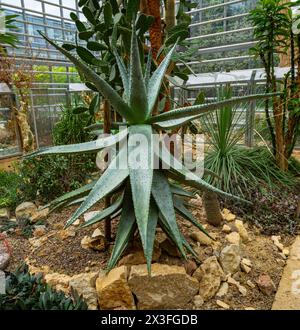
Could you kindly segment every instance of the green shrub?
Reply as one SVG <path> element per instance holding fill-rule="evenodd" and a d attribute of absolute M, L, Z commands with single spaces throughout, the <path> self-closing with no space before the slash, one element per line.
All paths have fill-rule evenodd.
<path fill-rule="evenodd" d="M 47 284 L 44 281 L 41 274 L 35 275 L 31 275 L 28 271 L 28 265 L 22 265 L 17 269 L 15 273 L 10 273 L 6 278 L 6 294 L 0 294 L 0 310 L 87 310 L 87 304 L 78 296 L 76 292 L 72 291 L 72 298 L 68 297 L 61 291 L 57 291 L 53 289 Z"/>
<path fill-rule="evenodd" d="M 0 171 L 0 207 L 6 207 L 13 208 L 19 203 L 18 189 L 20 185 L 22 180 L 20 176 L 17 173 L 13 172 Z"/>
<path fill-rule="evenodd" d="M 23 180 L 20 188 L 23 200 L 34 200 L 38 198 L 43 202 L 47 202 L 63 193 L 80 187 L 89 177 L 92 172 L 96 170 L 95 163 L 95 154 L 81 154 L 79 155 L 72 155 L 62 156 L 52 155 L 45 157 L 41 157 L 33 159 L 24 159 L 19 166 L 20 174 Z M 86 113 L 74 114 L 71 108 L 65 107 L 62 111 L 61 119 L 56 125 L 53 132 L 54 141 L 56 145 L 65 144 L 82 143 L 90 140 L 91 136 L 86 132 L 84 128 L 91 123 L 90 115 Z"/>

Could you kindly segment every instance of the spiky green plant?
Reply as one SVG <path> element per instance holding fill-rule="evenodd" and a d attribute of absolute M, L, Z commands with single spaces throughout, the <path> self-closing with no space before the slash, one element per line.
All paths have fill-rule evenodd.
<path fill-rule="evenodd" d="M 209 190 L 227 197 L 239 199 L 216 188 L 207 183 L 186 168 L 176 159 L 170 153 L 164 144 L 160 144 L 159 152 L 154 148 L 153 135 L 159 129 L 167 129 L 180 126 L 198 117 L 204 113 L 232 104 L 259 98 L 265 98 L 267 95 L 255 95 L 242 97 L 215 103 L 180 108 L 154 116 L 152 114 L 164 77 L 176 45 L 170 51 L 152 75 L 148 64 L 143 74 L 142 69 L 135 29 L 133 25 L 131 44 L 130 65 L 127 69 L 117 52 L 114 53 L 123 82 L 124 90 L 123 98 L 104 81 L 94 70 L 72 54 L 43 35 L 46 40 L 69 59 L 89 82 L 93 84 L 104 97 L 109 100 L 113 108 L 123 117 L 128 129 L 120 132 L 115 135 L 80 144 L 52 147 L 35 152 L 29 156 L 38 156 L 50 154 L 63 154 L 99 151 L 105 147 L 113 146 L 120 140 L 127 141 L 119 146 L 119 151 L 106 170 L 98 180 L 56 199 L 51 206 L 52 208 L 81 202 L 80 206 L 67 222 L 65 226 L 70 226 L 74 221 L 100 200 L 109 194 L 115 195 L 116 200 L 112 205 L 98 213 L 83 226 L 88 226 L 104 219 L 109 216 L 113 218 L 120 214 L 120 218 L 116 236 L 115 245 L 107 269 L 113 268 L 128 244 L 137 227 L 140 236 L 149 272 L 150 273 L 155 231 L 158 224 L 175 243 L 184 258 L 187 251 L 194 252 L 179 230 L 176 220 L 176 212 L 183 216 L 204 232 L 202 227 L 193 217 L 179 197 L 181 195 L 191 195 L 181 188 L 172 184 L 169 180 L 169 176 L 192 187 L 202 190 Z M 149 148 L 140 148 L 139 155 L 142 160 L 147 159 L 147 165 L 141 169 L 135 169 L 133 158 L 135 154 L 134 142 L 135 134 L 141 134 L 148 142 Z M 151 163 L 154 157 L 158 157 L 162 163 L 168 166 L 168 170 L 159 169 L 153 170 Z M 124 157 L 128 149 L 128 158 Z M 115 165 L 119 163 L 119 170 Z"/>

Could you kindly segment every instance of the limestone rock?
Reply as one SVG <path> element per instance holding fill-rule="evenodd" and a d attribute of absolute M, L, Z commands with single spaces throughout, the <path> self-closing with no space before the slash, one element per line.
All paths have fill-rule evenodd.
<path fill-rule="evenodd" d="M 104 238 L 104 235 L 102 231 L 98 228 L 96 228 L 92 234 L 91 237 L 93 238 L 97 238 L 103 236 Z"/>
<path fill-rule="evenodd" d="M 121 258 L 119 262 L 118 261 L 118 266 L 124 265 L 128 265 L 129 266 L 134 265 L 145 264 L 146 262 L 146 258 L 145 258 L 143 249 L 139 242 L 134 242 L 132 247 L 127 250 L 125 256 Z M 159 259 L 161 255 L 161 249 L 157 241 L 155 241 L 154 244 L 153 249 L 152 262 L 156 262 Z"/>
<path fill-rule="evenodd" d="M 220 289 L 219 290 L 216 295 L 217 297 L 221 298 L 227 295 L 229 287 L 228 283 L 227 282 L 223 282 L 221 285 Z"/>
<path fill-rule="evenodd" d="M 195 272 L 192 276 L 199 280 L 199 293 L 205 301 L 211 298 L 218 292 L 221 282 L 224 278 L 224 273 L 216 257 L 212 256 L 205 260 L 199 268 Z"/>
<path fill-rule="evenodd" d="M 132 310 L 136 309 L 134 299 L 131 291 L 127 282 L 128 273 L 126 266 L 122 266 L 117 268 L 112 269 L 107 275 L 103 276 L 97 278 L 96 283 L 96 289 L 98 297 L 98 301 L 101 309 L 107 310 L 110 309 L 123 308 Z"/>
<path fill-rule="evenodd" d="M 24 202 L 17 206 L 15 212 L 17 220 L 19 220 L 23 218 L 31 219 L 32 217 L 36 215 L 37 211 L 37 207 L 34 203 L 30 202 Z"/>
<path fill-rule="evenodd" d="M 80 296 L 81 294 L 83 298 L 87 304 L 89 309 L 92 310 L 97 310 L 98 306 L 97 299 L 96 284 L 96 280 L 98 276 L 98 272 L 94 272 L 92 273 L 83 273 L 72 276 L 69 281 L 69 287 L 75 289 Z"/>
<path fill-rule="evenodd" d="M 276 290 L 276 289 L 275 285 L 271 278 L 268 274 L 261 274 L 257 280 L 256 282 L 261 292 L 265 293 L 264 294 L 269 296 L 269 295 L 273 294 Z"/>
<path fill-rule="evenodd" d="M 171 266 L 164 264 L 156 264 L 152 264 L 151 275 L 150 277 L 148 274 L 146 265 L 136 265 L 132 266 L 128 282 L 131 289 L 138 301 L 138 309 L 171 309 L 186 308 L 189 303 L 192 302 L 194 296 L 198 293 L 199 287 L 198 281 L 194 278 L 186 274 L 185 269 L 179 266 Z"/>
<path fill-rule="evenodd" d="M 68 227 L 70 228 L 59 230 L 61 231 L 58 231 L 57 235 L 59 239 L 64 240 L 71 237 L 75 237 L 76 235 L 76 233 L 74 229 L 71 228 L 73 227 Z"/>
<path fill-rule="evenodd" d="M 4 222 L 9 220 L 10 217 L 10 213 L 8 208 L 0 208 L 0 223 L 4 223 Z"/>
<path fill-rule="evenodd" d="M 220 256 L 220 262 L 223 269 L 225 273 L 226 274 L 230 273 L 233 274 L 239 270 L 240 266 L 241 257 L 240 254 L 240 249 L 238 245 L 232 244 L 228 246 L 227 246 L 221 251 Z"/>
<path fill-rule="evenodd" d="M 33 237 L 28 239 L 28 240 L 31 245 L 33 249 L 37 249 L 41 247 L 47 240 L 48 239 L 46 235 L 39 237 Z"/>
<path fill-rule="evenodd" d="M 84 249 L 90 249 L 98 251 L 105 251 L 107 247 L 107 242 L 104 236 L 102 235 L 98 236 L 93 238 L 85 235 L 81 241 L 81 247 Z"/>
<path fill-rule="evenodd" d="M 227 282 L 230 284 L 235 285 L 239 291 L 243 296 L 246 296 L 247 294 L 247 289 L 243 286 L 236 280 L 233 277 L 229 276 L 227 278 Z"/>
<path fill-rule="evenodd" d="M 30 218 L 30 222 L 32 223 L 36 223 L 38 221 L 43 220 L 48 216 L 49 212 L 49 208 L 41 208 L 43 209 L 38 209 L 36 213 L 33 214 Z"/>
<path fill-rule="evenodd" d="M 284 247 L 282 243 L 280 243 L 281 237 L 282 236 L 277 236 L 273 235 L 272 237 L 271 235 L 271 238 L 274 244 L 280 252 L 283 252 Z"/>
<path fill-rule="evenodd" d="M 6 283 L 5 278 L 5 274 L 0 268 L 0 295 L 3 294 L 5 294 L 6 290 Z"/>
<path fill-rule="evenodd" d="M 38 226 L 36 226 L 33 232 L 33 236 L 36 237 L 40 237 L 46 234 L 46 226 L 42 225 Z"/>
<path fill-rule="evenodd" d="M 195 309 L 201 309 L 202 305 L 203 307 L 204 302 L 203 298 L 199 295 L 196 295 L 194 298 L 193 302 L 194 308 Z"/>
<path fill-rule="evenodd" d="M 232 213 L 231 212 L 231 211 L 225 208 L 224 208 L 222 212 L 222 213 L 224 220 L 225 220 L 229 222 L 230 222 L 236 219 L 236 216 Z"/>
<path fill-rule="evenodd" d="M 240 265 L 242 270 L 246 273 L 249 273 L 250 272 L 252 268 L 252 264 L 250 260 L 246 258 L 242 258 L 241 263 Z"/>
<path fill-rule="evenodd" d="M 52 287 L 56 289 L 56 290 L 60 290 L 66 293 L 70 292 L 69 291 L 68 286 L 69 288 L 69 282 L 71 278 L 71 277 L 65 274 L 57 273 L 49 273 L 44 276 L 45 281 Z"/>
<path fill-rule="evenodd" d="M 247 280 L 247 282 L 246 282 L 249 287 L 253 289 L 254 287 L 255 289 L 255 285 L 251 280 Z"/>
<path fill-rule="evenodd" d="M 255 308 L 251 307 L 246 307 L 243 309 L 248 310 L 255 310 Z"/>
<path fill-rule="evenodd" d="M 230 233 L 232 230 L 230 226 L 226 224 L 224 224 L 222 228 L 222 232 L 226 233 Z"/>
<path fill-rule="evenodd" d="M 10 260 L 10 255 L 7 250 L 4 246 L 1 240 L 0 242 L 0 270 L 4 270 L 8 265 Z"/>
<path fill-rule="evenodd" d="M 230 309 L 230 306 L 224 302 L 220 300 L 216 300 L 216 304 L 220 307 L 224 309 Z"/>
<path fill-rule="evenodd" d="M 288 248 L 284 248 L 282 251 L 282 252 L 287 258 L 289 256 L 290 252 Z"/>
<path fill-rule="evenodd" d="M 236 232 L 233 232 L 225 236 L 225 238 L 230 244 L 234 244 L 239 245 L 240 243 L 240 234 Z"/>
<path fill-rule="evenodd" d="M 210 238 L 205 234 L 199 230 L 190 234 L 190 237 L 194 240 L 198 242 L 202 245 L 203 245 L 207 246 L 212 244 L 212 239 Z"/>
<path fill-rule="evenodd" d="M 248 232 L 247 231 L 245 227 L 244 228 L 244 224 L 243 221 L 239 220 L 235 220 L 235 226 L 243 242 L 248 242 L 249 240 Z"/>

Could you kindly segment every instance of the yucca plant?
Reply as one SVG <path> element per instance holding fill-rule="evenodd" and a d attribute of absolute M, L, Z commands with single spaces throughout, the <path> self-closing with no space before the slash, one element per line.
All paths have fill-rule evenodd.
<path fill-rule="evenodd" d="M 51 208 L 82 202 L 80 206 L 66 223 L 66 227 L 70 225 L 101 199 L 110 194 L 115 197 L 115 201 L 112 205 L 98 213 L 91 219 L 83 225 L 84 227 L 98 222 L 110 216 L 113 218 L 120 215 L 115 244 L 111 257 L 108 264 L 108 269 L 113 268 L 124 251 L 136 229 L 138 229 L 149 271 L 150 273 L 155 231 L 158 224 L 177 246 L 183 257 L 186 257 L 186 251 L 193 253 L 192 249 L 179 230 L 176 220 L 176 212 L 183 216 L 204 232 L 202 227 L 193 217 L 179 197 L 192 195 L 171 182 L 170 177 L 189 186 L 205 191 L 209 190 L 226 197 L 240 199 L 211 186 L 186 168 L 173 156 L 161 141 L 159 151 L 154 148 L 153 133 L 157 133 L 161 129 L 165 130 L 183 125 L 209 111 L 215 110 L 227 105 L 265 97 L 266 95 L 252 95 L 219 102 L 174 109 L 168 112 L 152 116 L 152 112 L 158 97 L 164 76 L 176 47 L 175 45 L 157 68 L 151 76 L 151 66 L 147 65 L 143 74 L 135 29 L 133 25 L 131 41 L 130 66 L 126 68 L 122 58 L 114 51 L 124 88 L 123 98 L 105 81 L 94 71 L 92 66 L 88 66 L 72 54 L 42 34 L 47 41 L 69 59 L 89 82 L 93 84 L 102 95 L 108 100 L 112 106 L 124 119 L 124 124 L 128 127 L 115 135 L 99 138 L 94 141 L 78 144 L 45 148 L 31 154 L 29 157 L 53 154 L 67 154 L 71 153 L 96 152 L 106 147 L 110 147 L 121 141 L 117 154 L 99 179 L 84 186 L 57 199 L 51 204 Z M 134 159 L 137 147 L 133 147 L 136 134 L 141 135 L 148 143 L 149 148 L 139 148 L 139 155 L 144 164 L 143 168 L 135 168 Z M 152 163 L 155 156 L 167 169 L 153 169 Z M 147 64 L 151 62 L 150 53 Z"/>

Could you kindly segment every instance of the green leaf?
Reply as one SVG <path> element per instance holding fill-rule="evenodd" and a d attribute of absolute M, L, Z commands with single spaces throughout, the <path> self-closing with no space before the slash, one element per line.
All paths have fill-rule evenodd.
<path fill-rule="evenodd" d="M 112 7 L 113 15 L 117 15 L 115 14 L 119 13 L 119 6 L 117 0 L 110 0 L 111 5 Z"/>
<path fill-rule="evenodd" d="M 89 110 L 88 108 L 83 106 L 80 106 L 73 109 L 73 111 L 74 114 L 80 114 L 85 112 Z"/>
<path fill-rule="evenodd" d="M 68 51 L 74 50 L 76 47 L 76 45 L 65 43 L 61 45 L 63 46 L 62 47 Z"/>
<path fill-rule="evenodd" d="M 94 35 L 94 31 L 92 31 L 88 30 L 90 31 L 85 31 L 79 32 L 78 36 L 79 38 L 79 39 L 87 41 L 89 39 Z"/>
<path fill-rule="evenodd" d="M 75 22 L 78 20 L 78 16 L 73 12 L 70 13 L 70 18 Z"/>
<path fill-rule="evenodd" d="M 97 182 L 89 194 L 86 199 L 67 222 L 65 227 L 69 226 L 79 217 L 91 207 L 100 200 L 107 195 L 124 181 L 128 177 L 129 173 L 126 162 L 127 151 L 124 147 L 115 158 L 114 158 L 109 166 Z"/>
<path fill-rule="evenodd" d="M 47 37 L 41 32 L 39 32 L 52 46 L 58 50 L 63 54 L 76 66 L 79 71 L 83 73 L 89 82 L 94 84 L 98 90 L 105 98 L 109 100 L 111 104 L 114 108 L 120 115 L 124 117 L 130 122 L 134 122 L 134 119 L 132 111 L 129 107 L 112 87 L 96 73 L 90 68 L 70 53 L 58 45 Z"/>
<path fill-rule="evenodd" d="M 100 103 L 100 96 L 98 92 L 93 98 L 91 102 L 88 110 L 92 115 L 96 113 L 99 109 Z"/>
<path fill-rule="evenodd" d="M 104 6 L 104 17 L 105 27 L 108 28 L 109 28 L 113 21 L 112 11 L 112 7 L 110 3 L 108 2 L 106 2 Z"/>
<path fill-rule="evenodd" d="M 104 51 L 108 49 L 108 47 L 107 46 L 96 41 L 89 41 L 87 44 L 87 48 L 92 51 Z"/>
<path fill-rule="evenodd" d="M 181 196 L 195 198 L 195 194 L 193 192 L 187 191 L 183 189 L 178 185 L 171 183 L 170 182 L 170 187 L 172 194 L 178 195 Z"/>
<path fill-rule="evenodd" d="M 135 125 L 129 127 L 128 152 L 128 163 L 132 195 L 135 213 L 138 226 L 145 255 L 147 255 L 147 230 L 149 215 L 149 210 L 153 172 L 153 156 L 152 152 L 153 148 L 152 133 L 152 127 L 148 125 Z M 137 157 L 139 157 L 139 161 L 137 164 Z M 139 146 L 136 145 L 140 142 Z"/>
<path fill-rule="evenodd" d="M 39 150 L 31 153 L 25 156 L 25 158 L 30 158 L 43 155 L 56 154 L 67 154 L 87 152 L 95 152 L 99 151 L 104 148 L 114 145 L 126 137 L 128 133 L 127 130 L 122 130 L 120 133 L 92 141 L 76 144 L 62 145 L 51 147 L 42 148 Z"/>
<path fill-rule="evenodd" d="M 130 239 L 133 234 L 136 227 L 136 222 L 133 204 L 131 196 L 130 185 L 128 184 L 125 190 L 124 195 L 124 199 L 122 212 L 117 231 L 115 243 L 107 268 L 110 270 L 114 267 L 127 246 Z"/>
<path fill-rule="evenodd" d="M 153 74 L 149 81 L 147 89 L 148 95 L 148 114 L 151 114 L 156 102 L 158 96 L 160 91 L 161 85 L 163 81 L 166 72 L 170 64 L 172 55 L 177 45 L 176 43 L 160 64 Z M 156 121 L 151 121 L 154 122 Z"/>
<path fill-rule="evenodd" d="M 122 206 L 123 200 L 123 196 L 116 201 L 104 210 L 100 211 L 96 214 L 88 221 L 84 224 L 80 226 L 82 227 L 86 227 L 96 223 L 116 213 Z"/>
<path fill-rule="evenodd" d="M 148 102 L 147 98 L 146 89 L 144 82 L 141 65 L 138 45 L 137 38 L 134 26 L 133 25 L 133 29 L 131 43 L 130 64 L 131 62 L 130 69 L 130 74 L 129 87 L 130 89 L 129 94 L 130 106 L 133 110 L 137 122 L 143 122 L 147 118 L 150 113 L 148 111 Z"/>
<path fill-rule="evenodd" d="M 139 4 L 140 0 L 128 0 L 126 11 L 126 18 L 128 22 L 131 22 L 135 17 L 138 11 Z"/>
<path fill-rule="evenodd" d="M 162 216 L 162 218 L 167 224 L 171 232 L 174 237 L 175 242 L 183 256 L 185 253 L 182 244 L 180 232 L 176 221 L 176 217 L 174 208 L 172 195 L 168 181 L 164 174 L 159 170 L 154 170 L 153 175 L 152 194 L 155 201 Z"/>
<path fill-rule="evenodd" d="M 151 73 L 152 57 L 152 52 L 150 48 L 148 53 L 147 60 L 146 68 L 144 76 L 144 80 L 147 91 L 148 89 L 148 85 L 150 78 Z"/>
<path fill-rule="evenodd" d="M 147 245 L 146 254 L 145 254 L 147 265 L 147 269 L 150 276 L 151 273 L 151 266 L 153 251 L 155 238 L 156 230 L 158 219 L 158 210 L 156 205 L 153 199 L 152 198 L 150 202 L 149 217 L 147 227 L 147 238 L 146 247 Z"/>
<path fill-rule="evenodd" d="M 228 100 L 224 100 L 222 101 L 205 104 L 196 105 L 188 107 L 180 108 L 152 117 L 147 120 L 147 123 L 155 123 L 164 121 L 169 120 L 184 118 L 188 116 L 191 116 L 195 118 L 196 115 L 198 115 L 223 108 L 225 106 L 234 105 L 240 103 L 254 100 L 263 99 L 269 98 L 273 96 L 280 95 L 280 93 L 273 93 L 271 94 L 257 94 L 240 97 L 232 98 Z"/>
<path fill-rule="evenodd" d="M 82 9 L 82 12 L 87 19 L 91 24 L 96 25 L 97 22 L 94 16 L 94 15 L 88 6 L 84 6 Z"/>
<path fill-rule="evenodd" d="M 84 6 L 89 0 L 79 0 L 78 5 L 80 7 Z"/>
<path fill-rule="evenodd" d="M 128 73 L 122 58 L 119 55 L 115 49 L 114 52 L 114 53 L 118 67 L 122 81 L 125 95 L 126 101 L 129 101 L 129 84 Z"/>
<path fill-rule="evenodd" d="M 78 31 L 81 32 L 86 31 L 87 29 L 84 23 L 79 20 L 76 20 L 75 23 Z"/>

